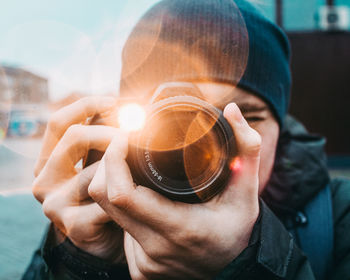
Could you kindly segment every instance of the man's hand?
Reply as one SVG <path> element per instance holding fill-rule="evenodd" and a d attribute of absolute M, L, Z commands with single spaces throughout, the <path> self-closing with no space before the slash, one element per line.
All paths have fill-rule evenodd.
<path fill-rule="evenodd" d="M 235 171 L 224 191 L 206 203 L 198 204 L 188 204 L 171 201 L 148 188 L 134 185 L 126 160 L 128 144 L 127 135 L 121 133 L 113 139 L 104 156 L 98 168 L 96 176 L 106 179 L 92 182 L 89 188 L 89 194 L 109 215 L 116 222 L 126 231 L 124 245 L 130 272 L 133 279 L 210 279 L 214 276 L 242 252 L 246 247 L 259 212 L 258 195 L 258 172 L 259 168 L 261 136 L 247 124 L 236 104 L 232 103 L 225 108 L 224 115 L 231 125 L 235 134 L 238 151 L 237 159 L 240 163 L 241 168 Z"/>
<path fill-rule="evenodd" d="M 109 97 L 89 97 L 80 100 L 54 113 L 48 124 L 45 134 L 41 152 L 35 168 L 35 174 L 36 178 L 33 184 L 33 192 L 38 201 L 43 204 L 43 211 L 56 227 L 56 238 L 58 243 L 67 236 L 75 245 L 92 254 L 118 263 L 124 259 L 123 240 L 123 230 L 113 222 L 100 206 L 91 199 L 88 193 L 88 187 L 95 174 L 99 162 L 81 170 L 76 169 L 76 164 L 92 149 L 104 152 L 114 136 L 118 134 L 118 129 L 112 127 L 92 125 L 82 125 L 87 119 L 112 109 L 115 104 L 115 98 Z"/>

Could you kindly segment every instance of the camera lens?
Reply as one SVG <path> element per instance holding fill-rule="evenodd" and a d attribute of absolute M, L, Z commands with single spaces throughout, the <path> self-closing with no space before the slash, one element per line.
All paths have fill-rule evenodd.
<path fill-rule="evenodd" d="M 221 111 L 203 100 L 190 96 L 177 96 L 167 98 L 152 104 L 147 117 L 146 124 L 142 131 L 131 136 L 129 147 L 128 161 L 134 180 L 139 184 L 153 189 L 172 199 L 192 203 L 206 201 L 213 197 L 225 186 L 230 175 L 229 163 L 235 153 L 234 148 L 232 129 L 224 118 Z"/>

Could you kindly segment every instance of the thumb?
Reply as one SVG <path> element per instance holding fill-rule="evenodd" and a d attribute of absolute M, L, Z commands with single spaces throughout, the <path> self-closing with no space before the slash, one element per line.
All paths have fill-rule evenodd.
<path fill-rule="evenodd" d="M 234 197 L 240 196 L 240 199 L 247 199 L 252 198 L 257 199 L 259 182 L 258 177 L 260 158 L 261 137 L 257 131 L 250 127 L 248 123 L 244 118 L 238 106 L 234 103 L 229 103 L 224 110 L 224 116 L 232 128 L 235 137 L 236 147 L 238 152 L 235 158 L 232 160 L 231 165 L 232 176 L 222 195 L 222 199 L 226 199 L 232 203 Z"/>

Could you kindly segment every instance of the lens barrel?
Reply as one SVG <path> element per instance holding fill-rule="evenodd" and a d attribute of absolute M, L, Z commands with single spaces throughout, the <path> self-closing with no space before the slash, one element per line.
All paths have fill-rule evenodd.
<path fill-rule="evenodd" d="M 212 105 L 198 98 L 191 96 L 175 96 L 158 101 L 151 105 L 148 111 L 146 124 L 142 131 L 131 134 L 129 140 L 129 149 L 127 161 L 135 183 L 152 189 L 171 199 L 189 203 L 197 203 L 209 200 L 224 188 L 231 174 L 230 163 L 235 154 L 234 136 L 231 127 L 223 116 L 222 112 Z"/>

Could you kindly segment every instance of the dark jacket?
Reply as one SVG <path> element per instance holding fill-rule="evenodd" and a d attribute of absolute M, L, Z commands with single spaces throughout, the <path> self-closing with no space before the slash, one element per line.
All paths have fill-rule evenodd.
<path fill-rule="evenodd" d="M 330 183 L 332 195 L 334 231 L 334 247 L 332 271 L 327 279 L 350 279 L 350 181 L 343 179 L 330 180 L 327 169 L 324 151 L 325 139 L 308 134 L 304 127 L 293 119 L 288 117 L 280 137 L 273 173 L 265 192 L 261 196 L 259 217 L 254 227 L 249 246 L 218 275 L 215 279 L 315 279 L 309 262 L 305 255 L 299 248 L 296 241 L 285 227 L 290 227 L 289 222 L 295 220 L 297 213 L 302 212 L 308 203 L 322 189 Z M 31 263 L 23 279 L 129 279 L 128 272 L 126 267 L 113 266 L 76 248 L 68 240 L 57 249 L 52 247 L 49 233 L 44 241 L 42 247 L 34 255 Z M 54 256 L 59 254 L 59 258 Z"/>

